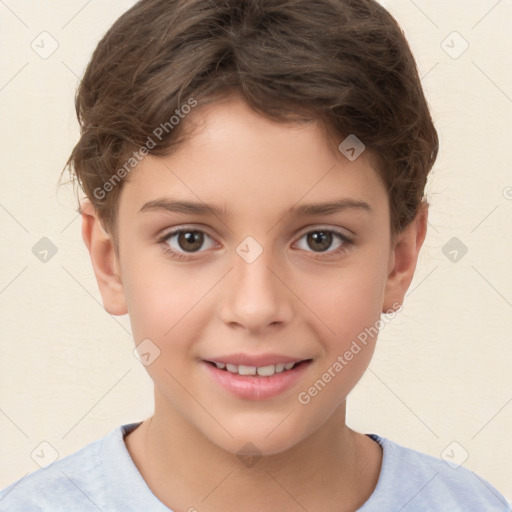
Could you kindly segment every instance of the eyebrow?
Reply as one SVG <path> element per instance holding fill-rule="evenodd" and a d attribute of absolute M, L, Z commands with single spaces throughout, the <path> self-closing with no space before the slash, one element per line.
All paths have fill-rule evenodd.
<path fill-rule="evenodd" d="M 166 211 L 170 212 L 206 216 L 214 214 L 219 217 L 226 217 L 230 214 L 227 208 L 205 203 L 186 201 L 179 201 L 166 198 L 159 198 L 145 203 L 138 212 L 159 211 Z M 326 215 L 346 210 L 359 210 L 372 212 L 371 206 L 364 201 L 350 198 L 342 198 L 333 201 L 318 203 L 295 205 L 281 213 L 283 217 L 287 215 L 303 216 L 312 215 Z"/>

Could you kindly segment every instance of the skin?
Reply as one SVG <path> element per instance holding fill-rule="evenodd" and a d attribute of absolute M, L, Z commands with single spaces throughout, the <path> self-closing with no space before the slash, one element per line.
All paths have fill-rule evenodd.
<path fill-rule="evenodd" d="M 89 201 L 83 204 L 82 228 L 106 311 L 116 316 L 129 313 L 135 344 L 149 338 L 161 354 L 146 368 L 155 384 L 155 414 L 124 439 L 128 450 L 150 489 L 162 502 L 175 511 L 258 511 L 265 510 L 352 511 L 363 505 L 376 487 L 383 455 L 379 444 L 345 425 L 346 398 L 368 367 L 376 343 L 376 336 L 305 406 L 298 401 L 298 394 L 308 390 L 365 329 L 375 325 L 382 313 L 401 303 L 412 279 L 427 226 L 427 204 L 395 242 L 390 237 L 388 195 L 367 151 L 352 163 L 335 148 L 319 124 L 279 124 L 253 112 L 237 95 L 228 98 L 196 109 L 185 119 L 191 135 L 170 157 L 146 157 L 124 184 L 120 197 L 118 223 L 119 255 Z M 312 360 L 297 384 L 274 398 L 256 401 L 233 396 L 211 379 L 201 360 L 241 352 L 250 354 L 275 353 Z M 228 210 L 226 217 L 155 210 L 139 212 L 144 204 L 162 197 L 210 203 Z M 282 215 L 284 210 L 298 204 L 324 202 L 345 197 L 366 202 L 372 210 L 352 209 L 314 216 Z M 191 253 L 189 245 L 179 245 L 177 237 L 161 242 L 170 229 L 180 227 L 206 232 L 200 251 Z M 343 246 L 335 236 L 325 253 L 305 236 L 322 228 L 339 230 L 354 241 Z M 250 235 L 264 251 L 253 263 L 247 263 L 235 250 Z M 262 458 L 250 468 L 236 454 L 250 441 Z M 185 256 L 183 260 L 164 252 L 170 246 Z"/>

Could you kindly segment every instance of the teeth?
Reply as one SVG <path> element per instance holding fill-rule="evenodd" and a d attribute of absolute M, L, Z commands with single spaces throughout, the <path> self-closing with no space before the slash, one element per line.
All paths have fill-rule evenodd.
<path fill-rule="evenodd" d="M 263 376 L 270 376 L 274 375 L 275 371 L 276 370 L 274 365 L 270 365 L 268 366 L 262 367 L 258 367 L 257 370 L 258 375 Z"/>
<path fill-rule="evenodd" d="M 219 369 L 226 370 L 231 373 L 247 376 L 252 376 L 256 375 L 263 376 L 271 376 L 277 373 L 281 373 L 287 370 L 291 370 L 296 363 L 292 362 L 286 364 L 282 363 L 274 365 L 269 365 L 261 367 L 248 366 L 244 365 L 239 365 L 219 363 L 215 362 L 215 366 Z"/>
<path fill-rule="evenodd" d="M 256 375 L 256 373 L 257 367 L 241 365 L 239 365 L 238 368 L 238 373 L 241 375 Z"/>

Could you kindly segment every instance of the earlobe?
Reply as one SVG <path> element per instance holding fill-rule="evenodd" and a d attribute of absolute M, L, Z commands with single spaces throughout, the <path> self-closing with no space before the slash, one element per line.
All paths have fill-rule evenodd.
<path fill-rule="evenodd" d="M 104 307 L 107 312 L 113 315 L 123 315 L 127 313 L 126 302 L 122 283 L 119 270 L 119 264 L 112 239 L 104 229 L 96 211 L 90 201 L 86 200 L 81 203 L 82 229 L 82 238 L 89 251 L 91 261 L 95 275 L 102 298 Z"/>
<path fill-rule="evenodd" d="M 426 234 L 428 215 L 428 203 L 424 202 L 421 207 L 415 218 L 398 236 L 397 240 L 390 256 L 390 271 L 387 278 L 382 311 L 384 313 L 389 313 L 396 310 L 398 304 L 402 304 L 406 293 L 413 279 L 420 250 L 423 244 Z"/>

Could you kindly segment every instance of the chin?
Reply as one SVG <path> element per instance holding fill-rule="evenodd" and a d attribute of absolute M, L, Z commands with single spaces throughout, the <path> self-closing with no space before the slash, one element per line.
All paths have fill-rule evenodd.
<path fill-rule="evenodd" d="M 304 431 L 304 423 L 298 424 L 296 417 L 294 422 L 286 419 L 286 414 L 282 414 L 277 421 L 273 418 L 266 421 L 263 417 L 255 418 L 245 418 L 245 420 L 233 421 L 223 424 L 231 436 L 224 432 L 202 432 L 213 444 L 228 452 L 238 456 L 268 456 L 280 454 L 295 447 L 308 437 L 309 432 Z M 291 413 L 290 419 L 295 414 Z"/>

